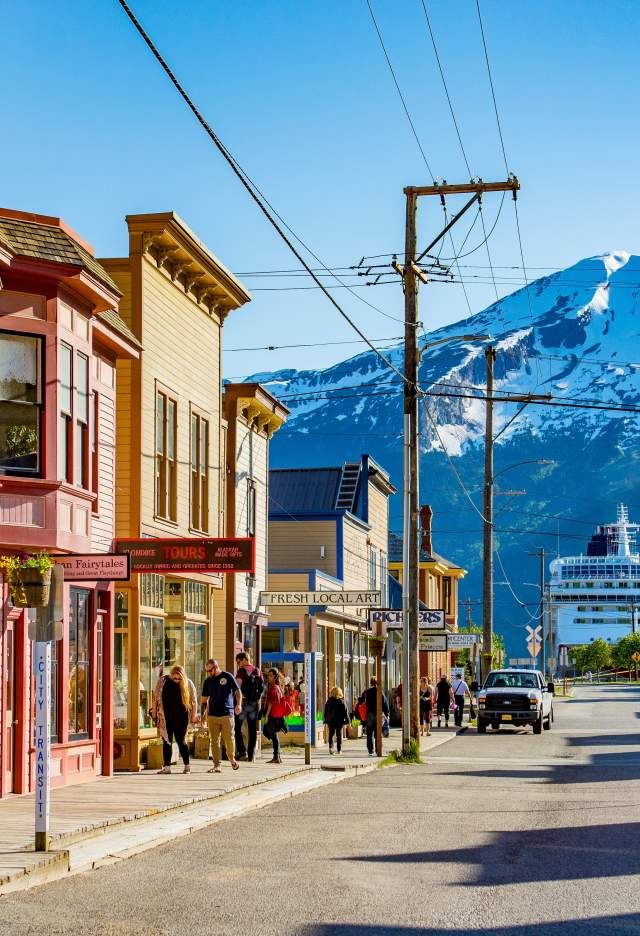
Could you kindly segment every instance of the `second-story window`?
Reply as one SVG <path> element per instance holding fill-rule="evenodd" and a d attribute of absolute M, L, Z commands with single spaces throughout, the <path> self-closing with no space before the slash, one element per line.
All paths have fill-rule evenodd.
<path fill-rule="evenodd" d="M 247 481 L 247 536 L 251 537 L 256 535 L 256 506 L 257 502 L 256 497 L 256 484 L 254 480 L 250 478 Z"/>
<path fill-rule="evenodd" d="M 73 483 L 72 446 L 73 392 L 73 348 L 63 343 L 60 345 L 59 358 L 60 381 L 59 396 L 59 451 L 60 477 L 69 483 Z"/>
<path fill-rule="evenodd" d="M 209 486 L 208 463 L 209 439 L 209 421 L 193 411 L 191 417 L 191 528 L 203 532 L 209 532 Z"/>
<path fill-rule="evenodd" d="M 369 588 L 373 590 L 377 588 L 377 551 L 374 546 L 370 546 L 369 553 Z"/>
<path fill-rule="evenodd" d="M 76 403 L 74 449 L 74 483 L 86 489 L 88 485 L 88 435 L 89 413 L 89 367 L 88 356 L 77 351 L 76 356 Z"/>
<path fill-rule="evenodd" d="M 17 335 L 9 332 L 0 332 L 0 471 L 11 474 L 37 475 L 41 468 L 41 441 L 40 437 L 42 394 L 41 354 L 42 340 L 37 337 Z"/>
<path fill-rule="evenodd" d="M 156 395 L 155 459 L 156 513 L 158 517 L 176 522 L 177 518 L 177 402 L 166 393 L 159 390 Z"/>

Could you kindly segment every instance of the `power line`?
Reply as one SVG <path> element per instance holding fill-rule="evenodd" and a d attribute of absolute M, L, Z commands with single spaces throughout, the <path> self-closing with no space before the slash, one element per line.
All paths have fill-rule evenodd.
<path fill-rule="evenodd" d="M 225 353 L 256 351 L 271 351 L 287 349 L 304 348 L 310 348 L 345 345 L 360 344 L 364 342 L 361 338 L 354 340 L 340 340 L 330 341 L 280 345 L 273 345 L 256 347 L 234 348 L 223 349 Z M 378 342 L 400 341 L 403 336 L 396 336 L 387 338 L 376 338 L 371 340 Z"/>
<path fill-rule="evenodd" d="M 393 370 L 404 381 L 405 377 L 372 343 L 357 325 L 336 301 L 294 245 L 283 228 L 287 229 L 303 248 L 330 272 L 320 259 L 285 222 L 213 130 L 181 84 L 125 0 L 118 0 L 120 5 L 182 98 L 264 216 L 274 228 L 280 237 L 339 313 L 366 344 L 370 347 L 389 369 Z"/>
<path fill-rule="evenodd" d="M 371 4 L 369 0 L 365 0 L 388 66 L 403 107 L 406 116 L 419 149 L 428 172 L 435 185 L 435 177 L 431 169 L 418 135 L 399 84 L 384 42 L 382 35 L 375 17 Z"/>

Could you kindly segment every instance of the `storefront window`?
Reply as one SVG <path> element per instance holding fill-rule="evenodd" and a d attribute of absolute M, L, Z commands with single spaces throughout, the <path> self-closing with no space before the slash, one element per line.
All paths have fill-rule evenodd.
<path fill-rule="evenodd" d="M 114 639 L 114 730 L 126 730 L 128 726 L 128 692 L 129 670 L 128 619 L 128 593 L 124 592 L 116 594 L 116 617 Z"/>
<path fill-rule="evenodd" d="M 181 622 L 177 624 L 166 622 L 164 632 L 164 662 L 165 672 L 175 665 L 182 665 L 184 659 L 182 642 L 183 630 Z"/>
<path fill-rule="evenodd" d="M 164 587 L 165 583 L 163 575 L 145 573 L 140 576 L 140 603 L 142 607 L 151 608 L 164 609 Z"/>
<path fill-rule="evenodd" d="M 284 639 L 284 653 L 296 652 L 303 649 L 299 644 L 299 635 L 298 626 L 293 627 L 288 627 L 283 629 Z"/>
<path fill-rule="evenodd" d="M 152 728 L 152 723 L 150 713 L 154 688 L 163 671 L 164 655 L 164 622 L 162 618 L 141 616 L 140 621 L 140 654 L 139 723 L 141 728 Z"/>
<path fill-rule="evenodd" d="M 334 635 L 335 665 L 335 685 L 343 689 L 343 658 L 342 654 L 343 650 L 343 635 L 342 631 L 335 630 Z"/>
<path fill-rule="evenodd" d="M 243 627 L 243 633 L 242 644 L 245 651 L 246 651 L 251 655 L 251 659 L 255 662 L 258 657 L 258 626 L 253 624 L 245 624 Z"/>
<path fill-rule="evenodd" d="M 184 612 L 187 615 L 194 615 L 207 616 L 207 585 L 193 581 L 186 581 L 184 584 L 185 589 Z"/>
<path fill-rule="evenodd" d="M 0 332 L 0 470 L 6 473 L 26 475 L 36 475 L 40 469 L 40 414 L 42 398 L 41 356 L 42 338 Z"/>
<path fill-rule="evenodd" d="M 204 672 L 206 641 L 206 624 L 185 622 L 184 639 L 184 664 L 187 675 L 193 682 L 199 694 L 204 679 Z"/>
<path fill-rule="evenodd" d="M 325 650 L 326 646 L 326 634 L 323 627 L 318 627 L 317 636 L 316 673 L 316 698 L 315 703 L 317 712 L 322 712 L 328 696 L 328 672 L 326 654 Z"/>
<path fill-rule="evenodd" d="M 69 644 L 69 709 L 68 726 L 70 739 L 88 736 L 88 713 L 90 678 L 90 645 L 89 638 L 90 592 L 84 589 L 70 588 Z"/>
<path fill-rule="evenodd" d="M 280 628 L 276 627 L 265 627 L 262 632 L 262 650 L 263 654 L 268 653 L 280 653 Z"/>

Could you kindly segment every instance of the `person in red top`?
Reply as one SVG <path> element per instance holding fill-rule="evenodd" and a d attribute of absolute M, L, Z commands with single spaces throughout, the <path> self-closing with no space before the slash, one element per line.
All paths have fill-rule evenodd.
<path fill-rule="evenodd" d="M 280 686 L 280 674 L 276 668 L 270 668 L 267 673 L 267 686 L 264 734 L 267 739 L 272 741 L 273 747 L 273 758 L 267 763 L 281 764 L 279 732 L 285 728 L 284 718 L 286 714 L 282 690 Z"/>

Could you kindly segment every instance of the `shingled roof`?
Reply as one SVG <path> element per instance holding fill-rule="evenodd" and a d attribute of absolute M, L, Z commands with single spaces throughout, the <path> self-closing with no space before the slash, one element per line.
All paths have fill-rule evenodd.
<path fill-rule="evenodd" d="M 116 294 L 120 296 L 120 291 L 105 269 L 101 265 L 82 245 L 77 242 L 61 227 L 30 221 L 0 216 L 0 242 L 15 256 L 38 259 L 68 265 L 76 266 L 85 269 Z"/>

